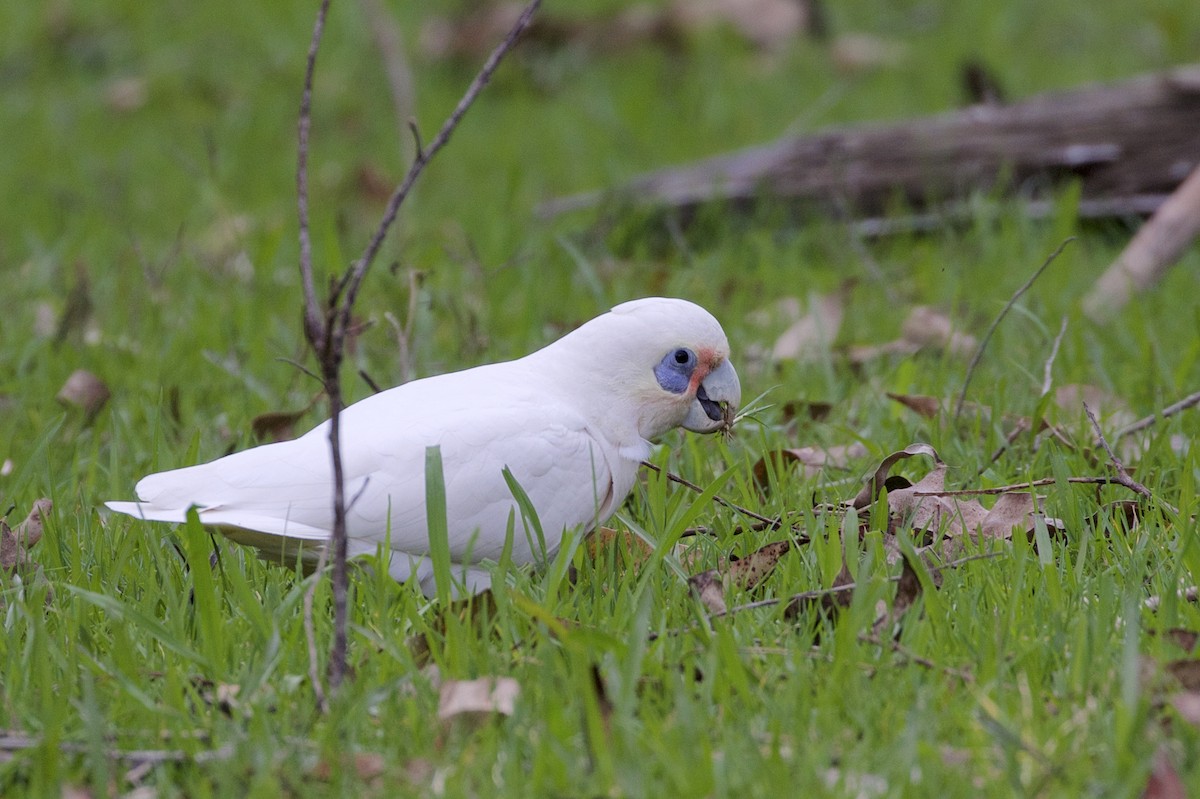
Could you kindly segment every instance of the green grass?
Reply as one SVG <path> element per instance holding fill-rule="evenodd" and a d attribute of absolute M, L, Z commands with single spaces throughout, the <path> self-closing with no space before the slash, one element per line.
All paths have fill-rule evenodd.
<path fill-rule="evenodd" d="M 166 796 L 419 796 L 1140 795 L 1155 752 L 1164 746 L 1192 792 L 1200 790 L 1200 733 L 1161 704 L 1165 688 L 1142 678 L 1142 661 L 1187 657 L 1162 634 L 1172 627 L 1200 630 L 1200 611 L 1174 591 L 1200 582 L 1195 450 L 1170 447 L 1200 430 L 1195 410 L 1156 424 L 1131 466 L 1167 509 L 1150 510 L 1135 528 L 1092 519 L 1100 505 L 1128 493 L 1058 485 L 1047 489 L 1046 510 L 1069 525 L 1064 538 L 1014 542 L 1001 557 L 964 564 L 907 614 L 897 651 L 868 638 L 877 600 L 892 597 L 876 537 L 852 546 L 861 589 L 837 619 L 767 607 L 706 625 L 670 548 L 686 525 L 710 526 L 697 571 L 781 536 L 733 533 L 743 519 L 649 474 L 619 516 L 658 545 L 642 567 L 626 552 L 567 552 L 542 573 L 511 572 L 485 627 L 444 618 L 412 588 L 393 585 L 380 570 L 356 572 L 352 593 L 351 680 L 324 716 L 316 712 L 302 608 L 310 582 L 221 541 L 216 569 L 208 533 L 101 516 L 102 500 L 129 497 L 137 477 L 249 445 L 250 420 L 262 412 L 304 407 L 316 386 L 284 359 L 303 359 L 294 225 L 293 132 L 312 9 L 285 3 L 9 3 L 0 8 L 1 197 L 0 430 L 0 502 L 18 521 L 40 495 L 56 502 L 45 538 L 34 550 L 43 576 L 4 580 L 0 664 L 0 725 L 36 746 L 0 755 L 0 794 L 58 797 L 66 785 L 117 796 L 134 786 L 113 750 L 164 749 L 183 758 L 132 776 Z M 1038 412 L 1043 365 L 1064 315 L 1070 323 L 1054 368 L 1055 384 L 1096 384 L 1142 416 L 1198 388 L 1200 368 L 1194 248 L 1161 285 L 1102 328 L 1081 317 L 1078 300 L 1129 238 L 1130 224 L 1080 225 L 1069 189 L 1049 221 L 1030 221 L 1011 205 L 956 229 L 865 244 L 890 285 L 873 280 L 844 226 L 764 209 L 748 218 L 708 212 L 683 244 L 646 214 L 588 215 L 537 221 L 537 202 L 802 129 L 939 111 L 958 103 L 957 64 L 981 54 L 1016 95 L 1181 64 L 1200 47 L 1200 6 L 1163 0 L 1151 4 L 1034 2 L 1006 4 L 829 3 L 835 31 L 866 31 L 904 43 L 909 55 L 896 68 L 845 74 L 811 41 L 764 58 L 723 32 L 706 33 L 678 54 L 642 47 L 611 57 L 524 56 L 505 66 L 420 185 L 360 298 L 359 315 L 376 323 L 361 335 L 352 362 L 385 384 L 399 378 L 395 339 L 382 315 L 409 307 L 407 269 L 423 271 L 413 345 L 418 375 L 521 355 L 618 301 L 652 292 L 689 297 L 711 308 L 726 325 L 738 364 L 781 331 L 754 326 L 749 315 L 780 296 L 830 290 L 855 277 L 839 343 L 878 343 L 895 337 L 910 305 L 935 304 L 976 336 L 1066 235 L 1078 236 L 997 331 L 968 398 L 1018 416 Z M 1001 423 L 924 421 L 886 399 L 886 391 L 956 396 L 966 359 L 927 353 L 852 369 L 838 356 L 766 373 L 743 369 L 744 393 L 772 402 L 729 442 L 670 434 L 655 459 L 705 487 L 729 469 L 721 494 L 765 514 L 800 511 L 817 540 L 787 557 L 761 589 L 731 594 L 730 604 L 828 586 L 841 563 L 839 523 L 812 514 L 813 503 L 848 499 L 879 457 L 917 440 L 934 444 L 958 486 L 1105 472 L 1097 452 L 1021 440 L 975 480 L 1008 429 Z M 382 209 L 356 177 L 364 167 L 398 179 L 404 141 L 358 5 L 335 4 L 316 83 L 313 166 L 315 248 L 320 268 L 334 272 L 359 254 Z M 440 679 L 511 675 L 523 689 L 513 717 L 473 723 L 438 721 L 435 677 L 413 659 L 408 638 L 425 635 Z M 762 454 L 785 445 L 866 443 L 870 457 L 814 480 L 786 473 L 761 497 L 749 473 Z M 421 3 L 394 9 L 412 46 L 421 132 L 431 137 L 476 66 L 427 62 L 414 48 Z M 54 398 L 74 368 L 99 373 L 114 396 L 92 423 Z M 57 318 L 85 274 L 92 314 L 58 344 L 37 319 Z M 784 424 L 778 406 L 793 398 L 833 402 L 827 421 Z M 143 80 L 145 105 L 122 112 L 106 99 L 119 79 Z M 328 584 L 314 593 L 319 656 L 332 638 Z M 1049 408 L 1050 417 L 1083 442 L 1091 439 L 1082 411 Z M 354 754 L 379 755 L 382 773 L 354 765 Z M 348 368 L 345 385 L 352 399 L 369 392 Z M 1164 598 L 1157 613 L 1141 607 L 1150 594 Z"/>

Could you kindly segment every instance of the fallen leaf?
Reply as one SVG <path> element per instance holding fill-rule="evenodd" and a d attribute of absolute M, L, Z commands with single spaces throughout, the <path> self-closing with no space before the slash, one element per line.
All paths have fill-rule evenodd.
<path fill-rule="evenodd" d="M 619 530 L 602 525 L 584 540 L 584 550 L 586 555 L 593 560 L 599 559 L 604 552 L 611 550 L 632 555 L 635 564 L 639 565 L 653 555 L 654 550 L 652 546 L 640 537 L 628 530 Z"/>
<path fill-rule="evenodd" d="M 313 407 L 323 394 L 316 394 L 305 407 L 295 411 L 279 411 L 262 413 L 251 420 L 251 432 L 255 440 L 276 442 L 293 439 L 295 435 L 295 426 Z"/>
<path fill-rule="evenodd" d="M 1181 718 L 1193 726 L 1200 727 L 1200 693 L 1190 691 L 1176 692 L 1167 699 L 1168 703 L 1172 706 Z"/>
<path fill-rule="evenodd" d="M 872 476 L 852 501 L 851 505 L 856 509 L 860 510 L 870 505 L 874 500 L 883 486 L 893 466 L 900 461 L 915 456 L 927 456 L 933 459 L 936 466 L 941 467 L 943 475 L 945 465 L 941 460 L 935 449 L 928 444 L 920 443 L 914 443 L 903 449 L 892 453 L 883 459 Z"/>
<path fill-rule="evenodd" d="M 833 403 L 817 401 L 803 401 L 796 400 L 783 403 L 780 410 L 782 421 L 786 423 L 794 420 L 807 419 L 819 422 L 827 419 L 832 410 Z"/>
<path fill-rule="evenodd" d="M 779 336 L 773 346 L 770 356 L 773 361 L 788 360 L 807 362 L 819 360 L 828 353 L 839 332 L 844 316 L 844 290 L 829 294 L 812 294 L 809 299 L 808 313 L 798 319 Z"/>
<path fill-rule="evenodd" d="M 515 703 L 521 690 L 517 680 L 507 677 L 485 677 L 472 680 L 446 680 L 439 687 L 438 720 L 446 721 L 462 716 L 481 718 L 498 715 L 511 716 L 515 710 Z"/>
<path fill-rule="evenodd" d="M 110 109 L 118 112 L 127 113 L 138 110 L 144 106 L 148 98 L 147 83 L 145 79 L 137 76 L 128 76 L 111 81 L 105 88 L 104 94 L 106 103 Z"/>
<path fill-rule="evenodd" d="M 857 72 L 872 69 L 895 66 L 902 62 L 907 54 L 907 50 L 903 44 L 865 33 L 850 32 L 837 37 L 831 47 L 832 62 L 840 69 L 847 72 Z"/>
<path fill-rule="evenodd" d="M 1189 793 L 1172 762 L 1165 747 L 1161 746 L 1155 755 L 1147 781 L 1146 786 L 1142 794 L 1142 799 L 1188 799 Z"/>
<path fill-rule="evenodd" d="M 749 43 L 763 50 L 778 50 L 810 28 L 810 14 L 808 5 L 794 0 L 677 0 L 670 7 L 674 21 L 686 31 L 699 31 L 721 24 L 729 25 Z"/>
<path fill-rule="evenodd" d="M 917 306 L 912 309 L 902 325 L 902 336 L 904 340 L 921 347 L 936 347 L 954 355 L 971 355 L 978 346 L 975 337 L 958 330 L 949 316 L 929 306 Z"/>
<path fill-rule="evenodd" d="M 53 342 L 55 347 L 61 345 L 73 332 L 83 330 L 91 316 L 93 308 L 90 289 L 90 282 L 86 266 L 78 260 L 75 264 L 75 280 L 67 295 L 65 305 L 55 327 Z"/>
<path fill-rule="evenodd" d="M 110 398 L 111 393 L 104 381 L 91 372 L 83 369 L 78 369 L 71 374 L 58 393 L 56 397 L 61 403 L 79 408 L 85 413 L 86 418 L 90 420 L 96 416 Z"/>
<path fill-rule="evenodd" d="M 727 607 L 724 596 L 724 590 L 723 577 L 718 569 L 711 569 L 691 576 L 688 581 L 689 585 L 702 603 L 711 614 L 727 614 Z"/>
<path fill-rule="evenodd" d="M 1163 637 L 1172 642 L 1180 648 L 1189 652 L 1195 649 L 1196 645 L 1200 639 L 1200 634 L 1196 631 L 1183 628 L 1171 628 L 1163 632 Z"/>
<path fill-rule="evenodd" d="M 386 771 L 386 761 L 383 756 L 377 753 L 369 752 L 359 752 L 350 756 L 342 755 L 336 765 L 323 758 L 314 765 L 310 773 L 312 777 L 323 782 L 329 782 L 341 773 L 350 769 L 358 779 L 369 782 L 377 779 Z"/>
<path fill-rule="evenodd" d="M 11 572 L 27 566 L 33 562 L 27 551 L 39 542 L 43 534 L 45 518 L 53 508 L 53 502 L 47 498 L 41 498 L 36 501 L 27 518 L 14 528 L 10 528 L 4 519 L 0 519 L 0 570 Z"/>
<path fill-rule="evenodd" d="M 896 401 L 926 418 L 935 418 L 941 413 L 941 400 L 935 397 L 926 395 L 909 395 L 886 392 L 887 397 Z"/>
<path fill-rule="evenodd" d="M 927 348 L 937 348 L 954 355 L 962 356 L 974 352 L 977 345 L 975 338 L 956 329 L 952 321 L 943 313 L 926 306 L 917 306 L 912 309 L 902 324 L 901 337 L 893 341 L 876 345 L 862 345 L 850 347 L 846 350 L 846 357 L 852 365 L 861 365 L 885 355 L 910 355 Z"/>
<path fill-rule="evenodd" d="M 743 589 L 749 589 L 759 584 L 773 570 L 780 559 L 791 550 L 791 541 L 784 540 L 767 544 L 748 556 L 738 559 L 730 559 L 727 571 L 731 584 Z"/>
<path fill-rule="evenodd" d="M 1200 691 L 1200 659 L 1178 659 L 1167 663 L 1164 667 L 1165 671 L 1173 677 L 1188 691 Z"/>
<path fill-rule="evenodd" d="M 846 468 L 852 460 L 866 456 L 868 451 L 865 445 L 857 442 L 849 445 L 837 445 L 823 448 L 815 447 L 805 447 L 782 449 L 768 454 L 755 463 L 752 471 L 757 484 L 764 489 L 769 485 L 769 462 L 775 462 L 778 473 L 785 465 L 800 464 L 805 477 L 815 477 L 828 467 Z"/>

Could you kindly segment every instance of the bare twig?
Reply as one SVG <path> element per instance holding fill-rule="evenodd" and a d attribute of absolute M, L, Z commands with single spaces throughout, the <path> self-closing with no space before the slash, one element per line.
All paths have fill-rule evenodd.
<path fill-rule="evenodd" d="M 746 516 L 766 525 L 766 529 L 777 529 L 780 525 L 780 520 L 766 517 L 751 510 L 731 502 L 718 495 L 713 495 L 713 501 L 736 512 Z M 661 468 L 647 461 L 642 461 L 642 465 L 657 473 L 662 473 L 671 481 L 690 489 L 700 494 L 704 493 L 704 489 L 697 485 L 669 471 L 664 472 Z"/>
<path fill-rule="evenodd" d="M 1160 411 L 1137 421 L 1119 430 L 1114 436 L 1114 440 L 1118 441 L 1126 436 L 1143 430 L 1153 425 L 1161 418 L 1165 418 L 1200 404 L 1200 392 L 1196 392 L 1169 406 Z"/>
<path fill-rule="evenodd" d="M 305 334 L 310 342 L 321 341 L 325 335 L 325 326 L 322 321 L 316 296 L 313 277 L 311 239 L 309 229 L 308 196 L 308 162 L 313 78 L 315 70 L 316 58 L 328 11 L 330 0 L 322 0 L 315 21 L 306 61 L 305 76 L 298 121 L 297 171 L 296 175 L 300 249 L 299 260 L 304 296 L 304 316 Z"/>
<path fill-rule="evenodd" d="M 391 196 L 382 219 L 359 260 L 332 282 L 323 314 L 315 295 L 308 216 L 308 185 L 307 170 L 313 77 L 317 52 L 327 15 L 329 0 L 322 0 L 315 24 L 307 61 L 300 112 L 297 166 L 297 199 L 300 233 L 300 266 L 304 291 L 304 324 L 306 337 L 319 362 L 321 379 L 329 402 L 329 432 L 333 485 L 333 527 L 331 533 L 333 556 L 332 582 L 334 610 L 334 631 L 328 670 L 329 690 L 337 690 L 346 673 L 347 629 L 347 543 L 344 474 L 340 443 L 341 425 L 340 415 L 344 405 L 339 379 L 348 334 L 352 326 L 352 309 L 363 280 L 396 218 L 400 207 L 429 161 L 447 142 L 466 112 L 531 20 L 541 0 L 532 0 L 505 39 L 492 53 L 428 149 L 418 152 L 401 183 Z"/>
<path fill-rule="evenodd" d="M 1099 442 L 1107 453 L 1112 464 L 1117 474 L 1116 482 L 1150 499 L 1154 499 L 1152 493 L 1142 484 L 1132 479 L 1122 462 L 1116 455 L 1103 435 L 1096 416 L 1085 401 L 1083 405 L 1086 414 L 1092 425 Z"/>
<path fill-rule="evenodd" d="M 914 491 L 912 496 L 985 496 L 1024 491 L 1033 488 L 1058 484 L 1058 478 L 1042 478 L 1021 483 L 987 488 L 932 491 Z M 1095 485 L 1114 485 L 1121 484 L 1117 478 L 1095 476 L 1067 477 L 1065 482 L 1072 484 Z"/>
<path fill-rule="evenodd" d="M 956 403 L 953 418 L 956 422 L 961 413 L 967 392 L 974 373 L 980 362 L 991 338 L 998 326 L 1018 300 L 1035 282 L 1070 242 L 1074 241 L 1076 237 L 1068 237 L 1053 251 L 1039 268 L 1012 296 L 990 326 L 980 342 L 967 370 L 963 385 Z"/>

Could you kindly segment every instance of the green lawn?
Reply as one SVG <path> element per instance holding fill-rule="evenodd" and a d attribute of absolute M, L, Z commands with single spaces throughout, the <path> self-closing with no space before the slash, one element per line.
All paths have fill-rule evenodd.
<path fill-rule="evenodd" d="M 689 298 L 713 310 L 729 334 L 747 398 L 766 395 L 730 442 L 672 433 L 654 459 L 705 488 L 727 471 L 721 496 L 768 516 L 790 512 L 814 540 L 787 555 L 760 588 L 730 591 L 730 605 L 830 586 L 841 566 L 842 523 L 813 506 L 850 499 L 883 455 L 922 440 L 945 458 L 953 487 L 994 486 L 1053 476 L 1044 504 L 1066 531 L 998 546 L 999 555 L 948 570 L 892 630 L 873 633 L 877 602 L 895 594 L 877 531 L 848 541 L 859 586 L 843 611 L 785 614 L 783 603 L 707 622 L 685 576 L 788 535 L 742 531 L 748 520 L 648 472 L 617 519 L 658 545 L 646 564 L 619 548 L 567 551 L 547 573 L 513 572 L 483 623 L 444 617 L 415 591 L 367 571 L 354 576 L 351 655 L 355 675 L 323 715 L 316 710 L 302 604 L 310 581 L 220 541 L 215 568 L 208 533 L 100 514 L 102 500 L 131 497 L 137 477 L 249 447 L 255 416 L 306 407 L 318 386 L 287 360 L 303 360 L 294 197 L 296 111 L 315 4 L 98 1 L 0 4 L 0 309 L 0 502 L 15 525 L 39 496 L 55 501 L 34 571 L 0 577 L 0 795 L 181 796 L 1140 796 L 1158 751 L 1200 793 L 1200 734 L 1163 667 L 1191 656 L 1168 630 L 1200 630 L 1200 609 L 1176 593 L 1198 583 L 1196 410 L 1157 422 L 1124 456 L 1155 497 L 1133 525 L 1102 507 L 1134 496 L 1123 488 L 1067 485 L 1066 477 L 1110 474 L 1080 405 L 1042 401 L 1043 371 L 1064 316 L 1068 325 L 1052 369 L 1053 384 L 1097 387 L 1105 433 L 1200 389 L 1199 251 L 1105 327 L 1080 314 L 1079 300 L 1128 240 L 1133 223 L 1080 224 L 1069 186 L 1042 222 L 1001 201 L 960 228 L 860 243 L 844 224 L 765 208 L 745 216 L 709 211 L 683 236 L 650 213 L 581 213 L 546 222 L 533 213 L 538 202 L 802 130 L 940 111 L 959 105 L 958 65 L 982 57 L 1014 96 L 1184 64 L 1200 49 L 1200 6 L 1192 2 L 828 3 L 833 33 L 867 32 L 904 47 L 898 64 L 849 71 L 834 64 L 829 45 L 801 39 L 763 55 L 725 29 L 696 33 L 674 51 L 645 43 L 608 53 L 531 49 L 505 64 L 406 205 L 356 308 L 365 322 L 343 384 L 350 399 L 370 393 L 357 369 L 388 385 L 403 379 L 395 332 L 384 314 L 412 320 L 411 366 L 416 377 L 524 354 L 624 299 L 658 293 Z M 335 2 L 316 77 L 312 165 L 314 239 L 318 268 L 332 274 L 360 254 L 383 208 L 376 184 L 399 180 L 412 139 L 400 126 L 361 4 Z M 937 306 L 963 331 L 980 337 L 1017 288 L 1068 235 L 1078 237 L 999 326 L 967 395 L 997 415 L 927 420 L 887 399 L 887 392 L 957 397 L 970 357 L 933 350 L 850 365 L 844 348 L 896 339 L 911 306 Z M 786 324 L 755 317 L 781 297 L 833 292 L 850 279 L 836 348 L 771 369 L 753 365 Z M 429 140 L 478 65 L 423 56 L 417 31 L 430 3 L 390 4 L 409 48 L 420 131 Z M 512 716 L 439 721 L 437 683 L 491 675 L 515 678 L 521 689 Z M 868 453 L 816 476 L 783 472 L 761 493 L 751 474 L 761 456 L 782 447 L 857 443 Z M 54 398 L 76 368 L 100 375 L 113 395 L 94 420 Z M 999 415 L 1046 416 L 1074 443 L 1023 436 L 992 462 L 1012 423 Z M 323 659 L 332 635 L 327 582 L 315 590 L 317 646 Z M 791 401 L 831 402 L 824 421 L 784 420 Z M 693 562 L 672 547 L 690 525 L 709 527 Z M 581 15 L 625 4 L 598 0 L 545 13 Z M 430 663 L 420 664 L 409 641 L 428 633 Z"/>

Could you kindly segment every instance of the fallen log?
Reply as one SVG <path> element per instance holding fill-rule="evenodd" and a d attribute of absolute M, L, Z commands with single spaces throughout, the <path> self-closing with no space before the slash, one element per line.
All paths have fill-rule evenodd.
<path fill-rule="evenodd" d="M 773 143 L 639 176 L 618 188 L 555 199 L 541 206 L 542 214 L 553 215 L 591 206 L 610 198 L 635 204 L 684 209 L 716 201 L 743 204 L 762 198 L 783 198 L 858 217 L 882 215 L 899 200 L 916 210 L 953 203 L 980 191 L 1018 191 L 1023 197 L 1044 198 L 1050 188 L 1065 179 L 1079 179 L 1084 206 L 1095 211 L 1136 208 L 1151 212 L 1200 162 L 1200 64 L 1120 82 L 1045 93 L 1008 105 L 981 105 L 931 117 L 895 123 L 843 128 L 782 139 Z"/>
<path fill-rule="evenodd" d="M 1095 322 L 1106 322 L 1127 303 L 1134 293 L 1143 291 L 1156 284 L 1177 261 L 1200 233 L 1200 167 L 1197 167 L 1139 230 L 1121 255 L 1098 280 L 1083 301 L 1084 312 Z"/>

